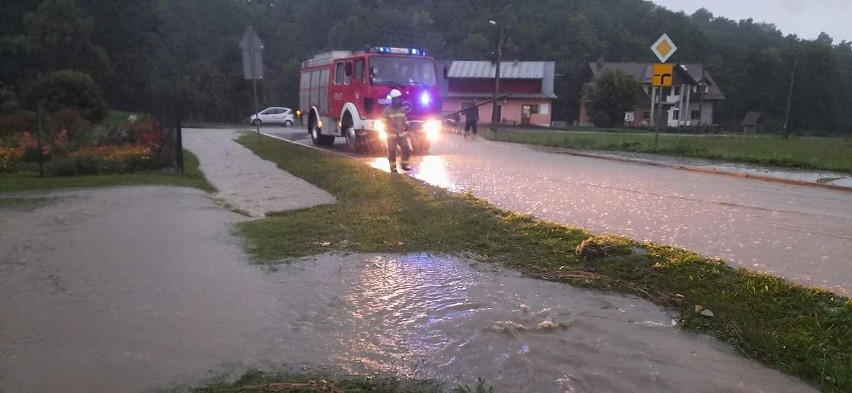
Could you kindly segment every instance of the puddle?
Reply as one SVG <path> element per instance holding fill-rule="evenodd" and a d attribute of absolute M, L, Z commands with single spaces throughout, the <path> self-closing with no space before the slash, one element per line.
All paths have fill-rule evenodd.
<path fill-rule="evenodd" d="M 245 218 L 215 206 L 206 195 L 196 190 L 162 187 L 135 187 L 65 193 L 61 202 L 27 212 L 1 212 L 0 231 L 0 392 L 109 391 L 138 392 L 196 383 L 211 376 L 248 369 L 329 368 L 360 374 L 386 372 L 405 377 L 436 379 L 449 385 L 474 384 L 478 376 L 486 379 L 500 392 L 809 392 L 813 390 L 797 380 L 744 359 L 711 338 L 692 335 L 671 326 L 671 316 L 650 303 L 634 298 L 604 294 L 521 277 L 517 273 L 454 258 L 423 255 L 324 255 L 302 260 L 271 273 L 247 263 L 229 225 Z"/>

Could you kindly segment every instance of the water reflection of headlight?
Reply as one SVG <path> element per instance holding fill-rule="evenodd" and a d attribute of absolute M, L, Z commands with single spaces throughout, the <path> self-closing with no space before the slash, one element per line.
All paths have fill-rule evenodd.
<path fill-rule="evenodd" d="M 386 140 L 387 138 L 386 126 L 382 120 L 376 120 L 373 124 L 373 128 L 377 131 L 379 139 Z"/>
<path fill-rule="evenodd" d="M 418 164 L 416 173 L 413 174 L 413 176 L 430 184 L 447 189 L 454 192 L 457 191 L 457 187 L 450 177 L 447 168 L 449 164 L 443 157 L 437 156 L 424 156 Z"/>
<path fill-rule="evenodd" d="M 424 125 L 424 130 L 425 128 L 427 138 L 430 142 L 434 142 L 438 140 L 440 135 L 441 125 L 439 121 L 435 120 L 428 120 Z"/>

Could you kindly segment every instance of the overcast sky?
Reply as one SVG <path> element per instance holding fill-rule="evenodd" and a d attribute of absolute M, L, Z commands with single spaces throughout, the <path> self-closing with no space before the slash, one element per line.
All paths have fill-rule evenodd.
<path fill-rule="evenodd" d="M 719 16 L 738 21 L 744 19 L 751 18 L 756 22 L 766 22 L 774 24 L 784 35 L 795 34 L 804 39 L 815 39 L 822 30 L 830 35 L 836 44 L 844 40 L 852 41 L 852 0 L 650 0 L 653 2 L 674 11 L 684 11 L 688 16 L 701 7 L 706 8 L 715 16 Z"/>

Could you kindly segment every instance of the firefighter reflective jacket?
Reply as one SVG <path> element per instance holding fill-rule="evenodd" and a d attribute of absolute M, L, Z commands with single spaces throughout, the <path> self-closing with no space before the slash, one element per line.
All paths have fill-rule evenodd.
<path fill-rule="evenodd" d="M 403 134 L 406 130 L 406 115 L 402 108 L 395 109 L 390 105 L 385 107 L 383 112 L 382 117 L 386 125 L 388 134 Z"/>

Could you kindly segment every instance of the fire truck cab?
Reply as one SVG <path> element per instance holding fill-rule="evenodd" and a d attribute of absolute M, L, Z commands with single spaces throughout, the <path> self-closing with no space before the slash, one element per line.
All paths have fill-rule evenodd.
<path fill-rule="evenodd" d="M 387 137 L 381 115 L 385 105 L 391 103 L 387 96 L 393 88 L 402 92 L 404 110 L 407 116 L 409 133 L 414 154 L 426 154 L 432 143 L 439 138 L 441 126 L 441 107 L 440 88 L 434 59 L 427 56 L 424 50 L 415 48 L 377 47 L 368 47 L 363 51 L 333 51 L 322 53 L 302 63 L 301 71 L 299 104 L 303 111 L 303 121 L 315 145 L 332 145 L 337 137 L 344 137 L 349 149 L 356 152 L 375 151 L 384 151 Z"/>

